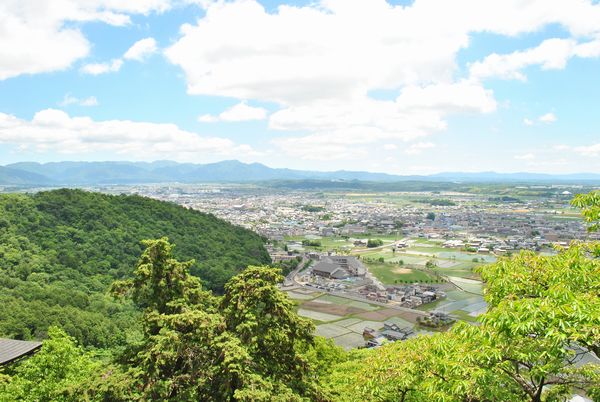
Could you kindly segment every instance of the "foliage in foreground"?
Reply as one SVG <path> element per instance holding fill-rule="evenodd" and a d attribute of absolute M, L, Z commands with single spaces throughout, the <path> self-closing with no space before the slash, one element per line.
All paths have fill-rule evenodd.
<path fill-rule="evenodd" d="M 136 306 L 144 310 L 144 338 L 139 344 L 130 345 L 123 362 L 142 399 L 162 400 L 166 399 L 219 401 L 232 400 L 269 400 L 273 394 L 287 400 L 317 397 L 318 393 L 311 380 L 307 359 L 298 351 L 307 348 L 312 344 L 313 323 L 295 314 L 293 303 L 276 286 L 284 279 L 276 268 L 250 267 L 226 283 L 224 297 L 218 298 L 202 289 L 199 280 L 188 273 L 191 262 L 181 263 L 172 258 L 172 247 L 166 239 L 146 242 L 147 248 L 140 260 L 132 280 L 113 284 L 113 293 L 131 298 Z"/>

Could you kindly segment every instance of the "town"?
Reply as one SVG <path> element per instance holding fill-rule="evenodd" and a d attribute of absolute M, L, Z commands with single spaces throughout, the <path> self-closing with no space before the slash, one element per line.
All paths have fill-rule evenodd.
<path fill-rule="evenodd" d="M 109 193 L 133 193 L 179 204 L 189 208 L 213 214 L 232 223 L 248 228 L 264 236 L 273 263 L 282 267 L 287 275 L 282 287 L 297 304 L 299 314 L 314 320 L 318 333 L 346 348 L 380 346 L 383 340 L 394 341 L 434 331 L 445 330 L 458 320 L 474 323 L 486 309 L 478 270 L 501 257 L 525 250 L 548 255 L 576 240 L 598 239 L 598 235 L 587 233 L 577 211 L 568 202 L 582 187 L 532 185 L 528 186 L 508 185 L 501 189 L 475 185 L 472 191 L 365 192 L 273 189 L 254 185 L 214 184 L 194 185 L 174 184 L 159 186 L 146 185 L 94 188 Z"/>

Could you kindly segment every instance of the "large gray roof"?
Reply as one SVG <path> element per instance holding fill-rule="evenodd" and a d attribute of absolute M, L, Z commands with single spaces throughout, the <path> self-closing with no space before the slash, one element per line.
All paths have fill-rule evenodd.
<path fill-rule="evenodd" d="M 312 271 L 316 271 L 323 272 L 331 274 L 332 273 L 336 270 L 340 268 L 341 267 L 337 264 L 332 263 L 324 261 L 322 261 L 315 265 L 315 266 Z"/>
<path fill-rule="evenodd" d="M 42 343 L 33 341 L 24 341 L 0 338 L 0 365 L 8 363 L 21 357 L 31 353 L 41 347 Z"/>

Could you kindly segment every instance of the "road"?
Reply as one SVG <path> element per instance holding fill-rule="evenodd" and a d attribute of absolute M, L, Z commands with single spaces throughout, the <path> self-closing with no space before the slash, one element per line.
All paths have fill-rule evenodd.
<path fill-rule="evenodd" d="M 307 261 L 309 261 L 308 257 L 303 257 L 303 258 L 297 266 L 297 268 L 292 271 L 285 277 L 283 285 L 286 286 L 303 286 L 303 285 L 297 282 L 295 278 L 299 271 L 303 269 Z"/>

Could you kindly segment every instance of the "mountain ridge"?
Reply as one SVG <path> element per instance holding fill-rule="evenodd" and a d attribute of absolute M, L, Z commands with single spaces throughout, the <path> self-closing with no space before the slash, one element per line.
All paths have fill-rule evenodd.
<path fill-rule="evenodd" d="M 238 183 L 283 180 L 367 181 L 374 182 L 427 181 L 454 182 L 600 182 L 600 174 L 592 173 L 553 174 L 521 172 L 513 173 L 483 172 L 444 172 L 428 175 L 397 175 L 374 172 L 341 170 L 333 171 L 318 171 L 281 168 L 272 168 L 260 163 L 245 163 L 235 160 L 228 160 L 206 164 L 190 163 L 181 163 L 163 160 L 151 162 L 111 161 L 101 162 L 51 162 L 47 163 L 23 162 L 0 166 L 0 184 L 29 186 L 135 184 L 177 182 L 186 183 L 223 182 Z"/>

